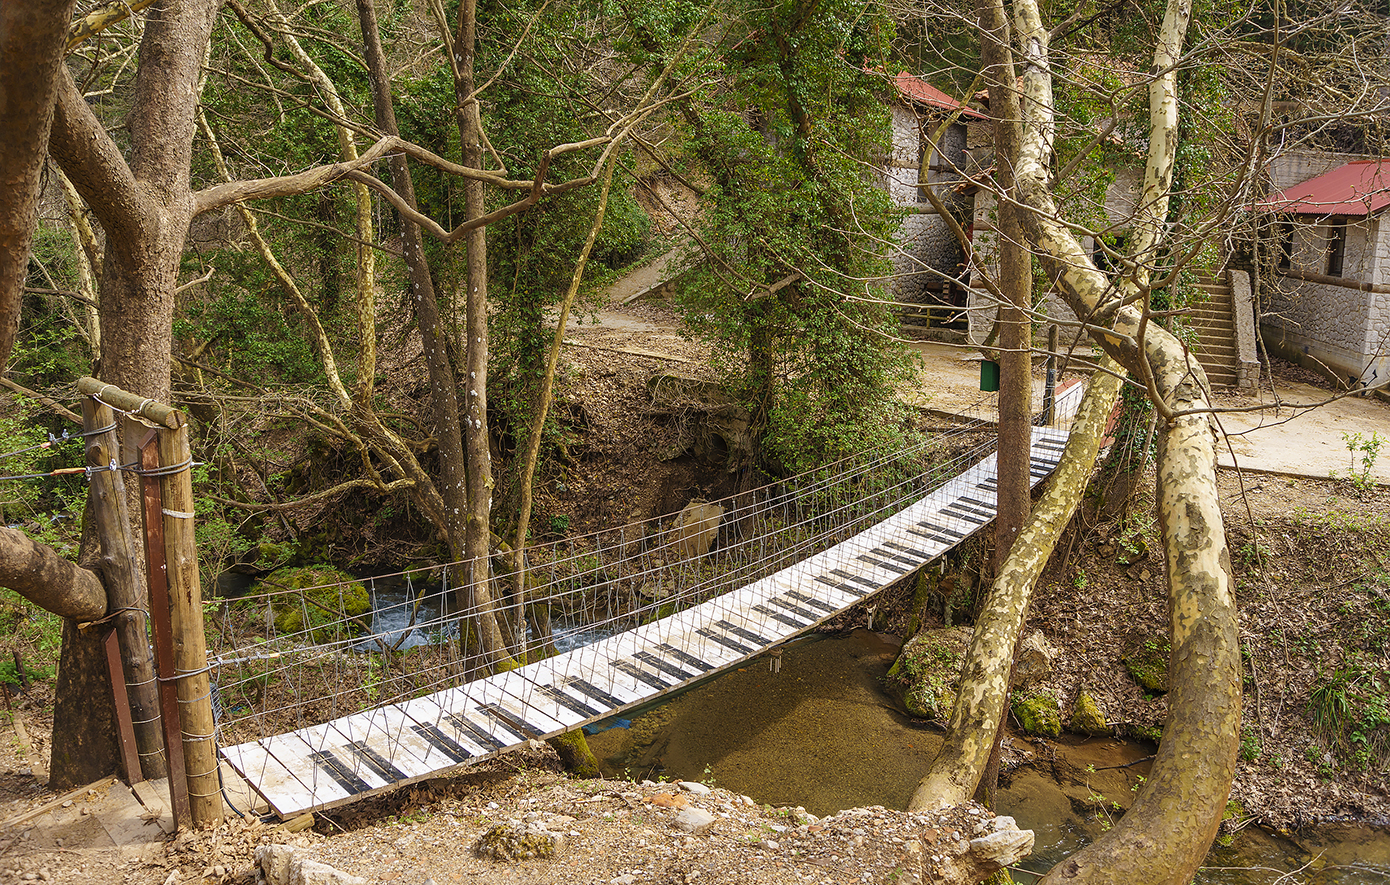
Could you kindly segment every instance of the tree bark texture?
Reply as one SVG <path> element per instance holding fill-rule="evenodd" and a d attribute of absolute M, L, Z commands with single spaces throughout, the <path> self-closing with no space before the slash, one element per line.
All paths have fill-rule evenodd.
<path fill-rule="evenodd" d="M 1118 375 L 1102 370 L 1119 368 L 1107 358 L 1091 380 L 1058 467 L 1038 504 L 1020 532 L 985 601 L 961 669 L 961 682 L 943 745 L 910 801 L 909 810 L 941 809 L 970 799 L 985 771 L 1007 703 L 1014 650 L 1026 616 L 1034 584 L 1051 555 L 1061 533 L 1074 514 L 1091 475 L 1107 423 L 1122 384 Z"/>
<path fill-rule="evenodd" d="M 1024 241 L 1015 202 L 1013 160 L 1018 154 L 1021 112 L 1012 54 L 1009 50 L 1009 24 L 1001 0 L 980 0 L 978 12 L 981 34 L 981 64 L 990 92 L 989 107 L 995 143 L 999 263 L 999 288 L 1007 300 L 999 305 L 1000 337 L 1000 387 L 998 399 L 998 485 L 993 568 L 996 574 L 1001 570 L 1013 542 L 1028 518 L 1031 501 L 1031 322 L 1029 317 L 1032 289 L 1031 255 Z"/>
<path fill-rule="evenodd" d="M 468 511 L 465 532 L 463 606 L 477 614 L 475 622 L 484 659 L 491 668 L 515 666 L 508 653 L 508 644 L 500 628 L 490 585 L 490 521 L 493 485 L 487 406 L 488 330 L 488 277 L 485 226 L 470 229 L 465 239 L 466 256 L 465 293 L 466 320 L 465 363 L 464 442 L 468 475 Z M 459 12 L 459 25 L 455 43 L 459 72 L 455 87 L 463 165 L 482 169 L 484 142 L 479 100 L 475 87 L 477 13 L 475 0 L 463 0 Z M 465 182 L 465 213 L 469 222 L 486 216 L 484 182 L 472 179 Z"/>
<path fill-rule="evenodd" d="M 4 375 L 17 331 L 39 194 L 41 177 L 53 114 L 53 97 L 60 75 L 65 40 L 74 5 L 73 0 L 8 0 L 0 6 L 0 132 L 5 134 L 0 140 L 0 375 Z"/>
<path fill-rule="evenodd" d="M 73 619 L 63 621 L 62 641 L 55 694 L 53 738 L 51 748 L 49 789 L 62 790 L 91 783 L 117 770 L 119 749 L 112 692 L 106 660 L 102 629 L 81 631 Z"/>
<path fill-rule="evenodd" d="M 17 592 L 32 604 L 65 618 L 81 621 L 90 621 L 102 618 L 107 610 L 106 591 L 96 573 L 73 564 L 46 545 L 34 541 L 20 531 L 0 525 L 0 586 Z"/>
<path fill-rule="evenodd" d="M 168 400 L 176 277 L 195 203 L 190 187 L 192 145 L 198 101 L 197 82 L 219 0 L 188 0 L 153 4 L 147 13 L 127 129 L 130 135 L 129 163 L 90 109 L 68 74 L 61 75 L 49 148 L 73 184 L 96 215 L 107 237 L 100 279 L 100 317 L 103 339 L 101 378 L 128 391 L 159 400 Z"/>
<path fill-rule="evenodd" d="M 1235 608 L 1228 577 L 1229 559 L 1215 485 L 1215 431 L 1209 413 L 1210 404 L 1206 377 L 1195 359 L 1175 336 L 1148 323 L 1146 313 L 1118 298 L 1061 218 L 1050 190 L 1049 168 L 1054 129 L 1048 38 L 1035 0 L 1014 0 L 1016 28 L 1024 56 L 1024 142 L 1017 169 L 1025 232 L 1076 314 L 1113 331 L 1093 331 L 1093 337 L 1114 358 L 1149 386 L 1162 417 L 1157 500 L 1167 568 L 1172 649 L 1168 719 L 1150 776 L 1131 809 L 1115 827 L 1049 873 L 1047 883 L 1186 883 L 1200 864 L 1216 832 L 1234 774 L 1242 699 Z M 1150 88 L 1150 152 L 1129 255 L 1138 264 L 1152 265 L 1165 217 L 1176 147 L 1178 103 L 1175 72 L 1190 14 L 1188 0 L 1169 0 L 1155 53 L 1156 77 Z"/>

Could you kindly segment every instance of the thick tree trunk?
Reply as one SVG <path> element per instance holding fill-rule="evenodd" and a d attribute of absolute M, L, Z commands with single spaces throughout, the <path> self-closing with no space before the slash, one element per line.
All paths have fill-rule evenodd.
<path fill-rule="evenodd" d="M 1011 553 L 998 573 L 976 624 L 973 639 L 962 664 L 961 683 L 943 745 L 910 801 L 910 810 L 943 808 L 964 802 L 973 795 L 990 759 L 1008 699 L 1010 674 L 1014 651 L 1025 620 L 1034 584 L 1054 549 L 1059 536 L 1072 517 L 1089 480 L 1108 419 L 1122 383 L 1115 371 L 1119 366 L 1108 358 L 1092 378 L 1058 467 L 1045 492 L 1012 547 Z"/>
<path fill-rule="evenodd" d="M 1167 567 L 1172 648 L 1168 720 L 1150 776 L 1131 809 L 1116 827 L 1050 872 L 1045 882 L 1186 883 L 1200 864 L 1216 832 L 1233 777 L 1238 746 L 1241 699 L 1235 608 L 1228 577 L 1229 559 L 1215 485 L 1215 435 L 1205 374 L 1178 339 L 1156 326 L 1134 304 L 1122 305 L 1060 216 L 1048 185 L 1054 127 L 1048 38 L 1035 0 L 1015 0 L 1016 25 L 1024 56 L 1024 140 L 1017 171 L 1025 231 L 1076 314 L 1115 331 L 1092 333 L 1099 345 L 1149 386 L 1162 420 L 1157 499 Z M 1128 255 L 1135 261 L 1130 283 L 1120 289 L 1143 295 L 1166 218 L 1176 146 L 1178 105 L 1176 72 L 1191 9 L 1188 0 L 1170 0 L 1155 51 L 1155 78 L 1150 87 L 1150 153 Z"/>
<path fill-rule="evenodd" d="M 51 750 L 49 787 L 54 790 L 63 790 L 93 782 L 117 770 L 119 761 L 113 696 L 106 661 L 103 630 L 79 631 L 76 620 L 63 621 L 62 642 L 55 695 L 53 739 Z"/>
<path fill-rule="evenodd" d="M 60 75 L 49 147 L 51 153 L 101 223 L 105 237 L 105 253 L 100 275 L 101 377 L 108 383 L 153 400 L 168 400 L 175 284 L 194 202 L 190 187 L 192 145 L 198 100 L 197 86 L 201 64 L 220 0 L 184 0 L 153 5 L 146 17 L 127 127 L 130 157 L 112 140 L 66 72 Z M 100 721 L 112 707 L 101 649 L 66 625 L 54 717 L 54 780 L 73 778 L 84 782 L 111 769 L 100 760 L 115 758 L 114 733 Z"/>
<path fill-rule="evenodd" d="M 60 73 L 66 34 L 74 6 L 73 0 L 10 0 L 0 5 L 0 132 L 5 134 L 0 140 L 0 375 L 4 374 L 17 331 L 43 167 L 53 114 L 53 97 Z"/>

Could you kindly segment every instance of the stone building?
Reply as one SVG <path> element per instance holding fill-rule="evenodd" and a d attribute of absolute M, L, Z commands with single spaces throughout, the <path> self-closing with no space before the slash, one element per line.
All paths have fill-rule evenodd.
<path fill-rule="evenodd" d="M 930 187 L 970 236 L 975 188 L 968 176 L 976 169 L 967 151 L 968 130 L 989 124 L 983 114 L 905 71 L 894 78 L 893 143 L 885 172 L 886 184 L 897 205 L 906 211 L 893 261 L 895 299 L 904 305 L 904 320 L 906 325 L 963 328 L 968 283 L 963 250 L 949 223 L 938 214 L 925 192 Z"/>
<path fill-rule="evenodd" d="M 1390 219 L 1384 210 L 1390 206 L 1390 159 L 1355 158 L 1323 152 L 1292 153 L 1276 158 L 1269 169 L 1276 192 L 1255 207 L 1272 216 L 1273 254 L 1262 278 L 1273 282 L 1263 293 L 1261 326 L 1264 342 L 1269 352 L 1316 369 L 1352 387 L 1376 385 L 1390 379 Z"/>

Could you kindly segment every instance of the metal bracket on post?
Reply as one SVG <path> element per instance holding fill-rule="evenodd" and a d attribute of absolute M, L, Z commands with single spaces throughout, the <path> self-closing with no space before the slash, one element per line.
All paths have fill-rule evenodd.
<path fill-rule="evenodd" d="M 135 737 L 130 705 L 125 680 L 117 629 L 113 627 L 107 633 L 103 643 L 110 677 L 118 731 L 119 745 L 129 784 L 133 786 L 144 779 Z"/>
<path fill-rule="evenodd" d="M 156 442 L 158 431 L 151 429 L 139 444 L 148 578 L 150 606 L 158 674 L 158 690 L 168 766 L 171 807 L 175 826 L 192 824 L 183 748 L 182 732 L 176 684 L 172 629 L 168 592 L 162 509 L 162 496 L 158 476 L 153 473 L 160 466 Z"/>

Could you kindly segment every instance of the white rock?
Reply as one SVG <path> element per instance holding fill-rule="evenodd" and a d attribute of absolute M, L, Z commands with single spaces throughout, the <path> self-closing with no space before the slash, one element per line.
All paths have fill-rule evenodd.
<path fill-rule="evenodd" d="M 683 781 L 678 784 L 680 788 L 695 795 L 705 795 L 712 792 L 711 788 L 703 784 L 696 782 Z"/>
<path fill-rule="evenodd" d="M 702 809 L 692 807 L 680 810 L 675 817 L 674 826 L 681 831 L 692 834 L 702 834 L 708 831 L 716 820 L 715 816 Z"/>

